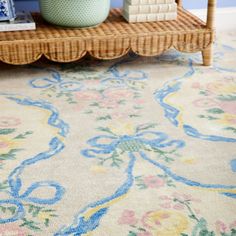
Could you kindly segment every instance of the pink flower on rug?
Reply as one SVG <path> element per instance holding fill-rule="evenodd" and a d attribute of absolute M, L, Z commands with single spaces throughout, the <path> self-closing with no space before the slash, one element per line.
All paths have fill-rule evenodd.
<path fill-rule="evenodd" d="M 236 114 L 236 103 L 234 102 L 223 102 L 219 104 L 220 107 L 223 111 L 224 109 L 224 112 L 231 114 Z"/>
<path fill-rule="evenodd" d="M 208 108 L 216 106 L 218 106 L 218 104 L 214 99 L 206 98 L 202 98 L 204 99 L 200 99 L 193 101 L 193 104 L 197 107 L 201 107 Z"/>
<path fill-rule="evenodd" d="M 100 85 L 100 80 L 96 79 L 94 80 L 86 80 L 86 87 L 91 89 L 92 88 L 97 89 Z"/>
<path fill-rule="evenodd" d="M 100 93 L 99 93 L 96 91 L 80 91 L 82 92 L 78 92 L 76 93 L 76 97 L 79 103 L 79 101 L 85 101 L 98 100 L 102 98 Z"/>
<path fill-rule="evenodd" d="M 218 232 L 225 233 L 227 232 L 227 227 L 224 222 L 220 221 L 219 219 L 217 222 L 216 220 L 216 228 Z"/>
<path fill-rule="evenodd" d="M 104 92 L 104 95 L 107 97 L 114 99 L 118 101 L 124 99 L 133 98 L 133 93 L 130 91 L 126 89 L 118 89 L 114 90 L 114 89 L 112 90 L 108 90 Z"/>
<path fill-rule="evenodd" d="M 0 118 L 0 128 L 8 128 L 18 126 L 20 123 L 21 125 L 21 123 L 20 119 L 12 117 L 7 117 L 3 116 L 1 117 Z"/>
<path fill-rule="evenodd" d="M 164 195 L 162 195 L 158 198 L 161 200 L 172 200 L 172 198 L 168 197 L 170 196 Z"/>
<path fill-rule="evenodd" d="M 235 229 L 236 227 L 236 219 L 235 221 L 231 223 L 229 227 L 231 228 L 229 229 Z"/>
<path fill-rule="evenodd" d="M 230 124 L 232 124 L 236 125 L 236 117 L 232 118 L 234 117 L 228 119 L 228 120 Z"/>
<path fill-rule="evenodd" d="M 216 93 L 220 91 L 220 89 L 224 87 L 224 83 L 216 82 L 212 82 L 214 83 L 208 83 L 206 87 L 208 88 L 206 89 L 212 92 L 212 93 Z M 226 79 L 225 82 L 227 81 Z"/>
<path fill-rule="evenodd" d="M 149 219 L 149 215 L 153 212 L 151 211 L 147 212 L 146 212 L 143 216 L 141 220 L 142 223 L 145 228 L 147 228 L 151 229 L 153 227 L 149 226 L 149 224 L 147 224 Z"/>
<path fill-rule="evenodd" d="M 195 209 L 194 207 L 194 211 L 196 214 L 200 214 L 200 210 L 199 209 Z"/>
<path fill-rule="evenodd" d="M 183 210 L 184 208 L 183 204 L 178 203 L 178 204 L 173 205 L 173 209 L 178 210 Z"/>
<path fill-rule="evenodd" d="M 0 149 L 6 148 L 9 147 L 9 143 L 5 141 L 1 141 L 0 139 Z"/>
<path fill-rule="evenodd" d="M 23 228 L 18 225 L 14 223 L 10 223 L 12 224 L 6 224 L 0 225 L 0 235 L 3 236 L 23 236 L 27 235 L 27 232 Z"/>
<path fill-rule="evenodd" d="M 165 185 L 165 181 L 163 179 L 156 176 L 148 176 L 144 178 L 144 183 L 147 187 L 152 188 L 157 188 L 161 187 Z"/>
<path fill-rule="evenodd" d="M 195 198 L 193 198 L 192 195 L 188 194 L 182 194 L 175 192 L 172 194 L 172 197 L 178 199 L 182 201 L 188 201 L 199 202 L 202 200 Z"/>
<path fill-rule="evenodd" d="M 133 101 L 135 102 L 135 103 L 139 105 L 142 104 L 146 103 L 145 102 L 145 100 L 143 99 L 137 99 Z"/>
<path fill-rule="evenodd" d="M 171 215 L 167 212 L 161 211 L 162 210 L 158 211 L 150 211 L 146 213 L 145 214 L 142 218 L 142 223 L 144 227 L 151 229 L 154 227 L 157 227 L 162 225 L 162 223 L 161 221 L 165 220 L 163 219 L 168 219 L 170 216 Z"/>
<path fill-rule="evenodd" d="M 100 101 L 100 106 L 104 108 L 113 109 L 115 109 L 119 107 L 119 105 L 118 101 L 113 100 L 109 98 L 110 99 L 104 99 Z"/>
<path fill-rule="evenodd" d="M 202 89 L 202 87 L 200 83 L 199 82 L 195 82 L 192 84 L 192 88 L 197 89 Z"/>
<path fill-rule="evenodd" d="M 124 210 L 121 217 L 118 220 L 118 224 L 134 225 L 136 225 L 138 221 L 137 217 L 136 219 L 135 216 L 135 212 L 131 210 Z"/>
<path fill-rule="evenodd" d="M 172 208 L 172 202 L 170 201 L 164 203 L 160 204 L 158 205 L 163 208 L 168 209 Z"/>
<path fill-rule="evenodd" d="M 83 110 L 86 106 L 87 106 L 88 102 L 93 102 L 91 101 L 98 102 L 102 99 L 102 98 L 101 94 L 96 91 L 92 90 L 94 91 L 89 90 L 91 91 L 85 91 L 77 92 L 76 94 L 76 98 L 78 103 L 76 107 L 76 110 L 79 111 Z"/>
<path fill-rule="evenodd" d="M 216 220 L 216 224 L 215 222 L 217 232 L 221 233 L 225 233 L 226 234 L 231 231 L 231 230 L 236 228 L 236 221 L 232 222 L 228 227 L 223 221 L 219 220 L 217 222 Z"/>
<path fill-rule="evenodd" d="M 163 209 L 173 209 L 178 211 L 182 211 L 185 209 L 185 205 L 181 203 L 184 202 L 200 202 L 200 200 L 192 197 L 190 194 L 182 194 L 175 192 L 169 196 L 171 197 L 164 195 L 159 197 L 160 201 L 161 200 L 163 201 L 158 205 Z M 195 209 L 193 210 L 197 213 L 199 213 L 199 210 Z"/>

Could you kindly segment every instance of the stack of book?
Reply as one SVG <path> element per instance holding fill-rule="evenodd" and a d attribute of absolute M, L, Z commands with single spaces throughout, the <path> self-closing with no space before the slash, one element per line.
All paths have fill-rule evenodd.
<path fill-rule="evenodd" d="M 36 25 L 30 13 L 22 12 L 18 12 L 20 13 L 16 13 L 16 17 L 14 20 L 8 21 L 1 21 L 0 24 L 0 32 L 13 31 L 31 30 L 35 30 L 36 29 Z"/>
<path fill-rule="evenodd" d="M 123 15 L 125 19 L 129 22 L 143 22 L 160 21 L 175 20 L 177 17 L 177 5 L 175 1 L 176 0 L 124 0 L 123 11 Z"/>

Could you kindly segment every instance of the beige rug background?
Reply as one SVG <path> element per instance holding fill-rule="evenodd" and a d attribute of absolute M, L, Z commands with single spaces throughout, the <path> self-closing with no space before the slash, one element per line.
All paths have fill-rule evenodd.
<path fill-rule="evenodd" d="M 0 236 L 15 235 L 21 236 L 30 235 L 40 236 L 51 235 L 138 236 L 212 235 L 231 236 L 236 235 L 236 63 L 236 32 L 229 32 L 216 41 L 214 55 L 214 63 L 212 67 L 202 67 L 200 54 L 181 54 L 172 50 L 159 57 L 145 58 L 131 54 L 123 58 L 111 61 L 97 61 L 90 58 L 71 64 L 59 64 L 41 61 L 29 66 L 10 66 L 1 64 L 0 79 Z"/>

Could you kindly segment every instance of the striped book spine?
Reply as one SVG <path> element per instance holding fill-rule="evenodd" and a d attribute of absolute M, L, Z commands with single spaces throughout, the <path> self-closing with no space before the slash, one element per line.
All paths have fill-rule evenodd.
<path fill-rule="evenodd" d="M 128 14 L 127 12 L 123 11 L 123 15 L 126 20 L 131 23 L 140 22 L 147 22 L 158 21 L 162 21 L 175 20 L 177 17 L 177 12 L 164 13 L 160 13 L 140 14 Z"/>
<path fill-rule="evenodd" d="M 167 4 L 145 5 L 130 5 L 125 2 L 124 6 L 124 10 L 129 14 L 140 14 L 157 13 L 166 13 L 173 12 L 177 11 L 177 4 L 175 3 L 171 4 Z"/>
<path fill-rule="evenodd" d="M 130 5 L 147 5 L 162 4 L 171 4 L 175 3 L 175 0 L 124 0 Z"/>

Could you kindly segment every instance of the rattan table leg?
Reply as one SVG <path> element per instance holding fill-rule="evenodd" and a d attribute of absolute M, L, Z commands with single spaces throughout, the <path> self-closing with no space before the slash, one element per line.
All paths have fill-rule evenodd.
<path fill-rule="evenodd" d="M 206 66 L 210 66 L 212 63 L 213 54 L 212 56 L 213 52 L 213 48 L 212 44 L 207 47 L 209 48 L 207 48 L 202 51 L 203 65 Z"/>

